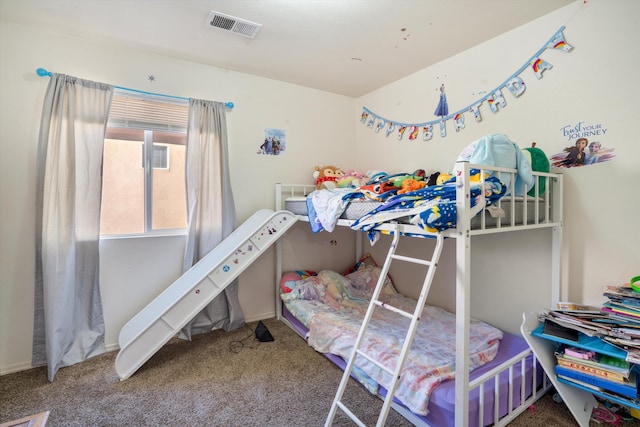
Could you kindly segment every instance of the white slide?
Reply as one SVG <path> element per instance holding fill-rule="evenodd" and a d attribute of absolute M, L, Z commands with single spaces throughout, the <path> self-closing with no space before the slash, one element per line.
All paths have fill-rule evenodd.
<path fill-rule="evenodd" d="M 281 236 L 297 221 L 297 217 L 289 211 L 276 211 L 264 209 L 255 213 L 212 250 L 173 283 L 123 326 L 119 335 L 120 350 L 116 358 L 115 367 L 120 380 L 127 379 L 173 337 Z"/>

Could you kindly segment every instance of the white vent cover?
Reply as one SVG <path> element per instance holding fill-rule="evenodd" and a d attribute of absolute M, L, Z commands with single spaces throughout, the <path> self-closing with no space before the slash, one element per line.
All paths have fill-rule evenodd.
<path fill-rule="evenodd" d="M 261 24 L 238 18 L 215 11 L 211 11 L 208 17 L 208 22 L 210 26 L 246 37 L 254 39 L 262 26 Z"/>

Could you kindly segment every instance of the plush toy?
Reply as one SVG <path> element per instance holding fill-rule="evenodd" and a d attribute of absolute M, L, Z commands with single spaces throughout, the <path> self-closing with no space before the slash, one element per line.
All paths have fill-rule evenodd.
<path fill-rule="evenodd" d="M 378 183 L 365 185 L 359 188 L 372 193 L 378 194 L 382 194 L 393 190 L 397 190 L 400 188 L 395 186 L 391 181 L 383 181 Z"/>
<path fill-rule="evenodd" d="M 419 169 L 410 174 L 401 174 L 394 178 L 393 182 L 394 186 L 398 187 L 402 187 L 404 180 L 408 179 L 412 179 L 416 181 L 421 181 L 425 180 L 426 173 L 423 169 Z"/>
<path fill-rule="evenodd" d="M 359 188 L 360 186 L 365 184 L 367 177 L 363 174 L 356 171 L 353 170 L 349 171 L 345 171 L 343 176 L 337 182 L 337 188 Z"/>
<path fill-rule="evenodd" d="M 336 188 L 338 181 L 343 177 L 344 173 L 340 168 L 333 166 L 316 166 L 313 175 L 315 179 L 315 185 L 318 190 L 323 189 L 332 189 Z"/>
<path fill-rule="evenodd" d="M 440 173 L 437 178 L 436 181 L 437 185 L 440 185 L 444 183 L 452 178 L 452 175 L 450 174 L 444 173 Z"/>
<path fill-rule="evenodd" d="M 397 194 L 402 194 L 418 190 L 425 187 L 427 182 L 423 181 L 419 181 L 415 179 L 411 178 L 407 178 L 402 182 L 402 186 L 400 190 L 398 190 Z"/>
<path fill-rule="evenodd" d="M 438 178 L 440 174 L 441 173 L 437 171 L 433 173 L 426 178 L 427 186 L 432 186 L 437 184 L 437 178 Z"/>

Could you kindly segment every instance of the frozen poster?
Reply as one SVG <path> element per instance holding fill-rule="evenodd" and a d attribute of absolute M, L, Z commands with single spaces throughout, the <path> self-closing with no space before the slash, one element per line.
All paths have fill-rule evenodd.
<path fill-rule="evenodd" d="M 549 157 L 551 166 L 562 168 L 568 168 L 591 165 L 609 161 L 616 157 L 615 148 L 608 146 L 606 142 L 608 129 L 601 124 L 587 124 L 584 122 L 578 122 L 577 124 L 564 126 L 561 130 L 564 138 L 570 142 L 562 151 Z"/>
<path fill-rule="evenodd" d="M 280 155 L 285 151 L 286 147 L 286 142 L 285 131 L 280 129 L 275 129 L 267 128 L 265 130 L 264 139 L 259 148 L 257 154 L 268 155 Z"/>

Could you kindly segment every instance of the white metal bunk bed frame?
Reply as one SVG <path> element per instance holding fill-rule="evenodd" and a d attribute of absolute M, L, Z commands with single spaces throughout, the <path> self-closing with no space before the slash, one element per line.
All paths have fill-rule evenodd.
<path fill-rule="evenodd" d="M 456 361 L 455 384 L 455 427 L 466 427 L 469 423 L 469 392 L 479 386 L 482 395 L 484 382 L 493 377 L 497 378 L 500 373 L 508 370 L 510 380 L 513 376 L 513 369 L 519 365 L 524 378 L 525 360 L 530 354 L 536 361 L 534 353 L 529 349 L 511 358 L 508 362 L 503 364 L 470 383 L 468 358 L 470 325 L 470 278 L 471 237 L 476 235 L 546 228 L 552 230 L 551 271 L 551 308 L 560 301 L 561 289 L 561 259 L 563 216 L 563 178 L 561 174 L 533 171 L 537 190 L 541 181 L 545 183 L 543 194 L 522 198 L 522 217 L 516 218 L 515 203 L 515 178 L 518 171 L 513 169 L 457 162 L 454 173 L 457 178 L 456 195 L 457 227 L 440 232 L 444 237 L 456 239 Z M 484 197 L 472 210 L 470 192 L 470 169 L 479 169 L 482 183 L 486 172 L 499 177 L 504 174 L 511 175 L 509 194 L 498 201 L 498 206 L 505 200 L 511 200 L 509 221 L 504 225 L 499 218 L 495 226 L 487 227 L 485 222 Z M 512 410 L 512 384 L 509 380 L 509 406 L 507 415 L 501 418 L 497 414 L 498 404 L 494 410 L 495 426 L 506 425 L 544 394 L 551 386 L 545 375 L 541 390 L 535 382 L 537 366 L 535 362 L 531 397 L 525 399 L 524 381 L 522 381 L 520 405 Z M 275 197 L 276 209 L 284 209 L 285 197 L 306 196 L 316 188 L 312 185 L 283 184 L 277 183 Z M 405 224 L 382 224 L 375 229 L 392 233 L 397 230 L 403 233 L 437 236 L 415 225 Z M 394 409 L 415 425 L 422 425 L 423 421 L 404 407 L 393 404 Z M 282 255 L 280 242 L 276 242 L 276 290 L 282 276 Z M 276 312 L 279 319 L 289 323 L 281 316 L 282 302 L 276 293 Z M 533 203 L 535 208 L 534 219 L 528 218 L 527 203 Z M 480 225 L 473 229 L 470 220 L 480 212 Z M 361 254 L 361 238 L 356 240 L 357 259 Z M 339 220 L 337 225 L 348 225 L 353 221 Z M 540 204 L 544 209 L 544 218 L 540 218 Z M 479 410 L 479 420 L 483 419 L 482 410 Z"/>

